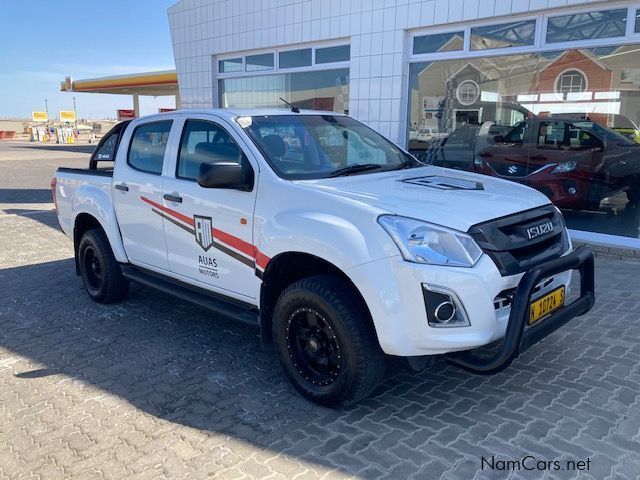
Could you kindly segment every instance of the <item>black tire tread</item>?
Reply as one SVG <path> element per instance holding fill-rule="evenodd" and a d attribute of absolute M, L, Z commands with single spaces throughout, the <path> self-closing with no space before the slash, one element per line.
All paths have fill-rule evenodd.
<path fill-rule="evenodd" d="M 386 361 L 370 322 L 370 314 L 348 284 L 339 277 L 334 275 L 318 275 L 299 280 L 284 289 L 277 301 L 274 312 L 273 335 L 274 345 L 279 346 L 279 338 L 284 332 L 277 328 L 278 322 L 275 316 L 284 308 L 286 303 L 294 301 L 296 293 L 310 293 L 318 296 L 332 306 L 349 335 L 348 339 L 357 353 L 356 358 L 356 371 L 350 387 L 342 391 L 340 395 L 336 397 L 326 398 L 300 388 L 295 379 L 285 368 L 287 374 L 296 388 L 306 396 L 319 403 L 330 406 L 340 406 L 347 407 L 367 397 L 384 379 Z M 284 363 L 282 352 L 278 349 L 279 356 Z"/>
<path fill-rule="evenodd" d="M 84 233 L 78 245 L 78 255 L 81 256 L 85 243 L 90 242 L 93 246 L 100 258 L 105 277 L 104 284 L 99 293 L 95 295 L 91 293 L 85 283 L 85 288 L 93 300 L 100 303 L 115 303 L 123 300 L 129 294 L 129 282 L 123 275 L 119 264 L 114 256 L 108 239 L 102 229 L 91 229 Z"/>

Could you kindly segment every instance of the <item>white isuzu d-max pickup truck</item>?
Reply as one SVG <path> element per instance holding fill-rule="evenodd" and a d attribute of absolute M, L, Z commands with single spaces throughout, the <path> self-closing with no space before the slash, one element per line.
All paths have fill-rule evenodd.
<path fill-rule="evenodd" d="M 383 380 L 386 355 L 406 357 L 414 368 L 424 367 L 432 356 L 442 355 L 451 363 L 477 373 L 493 373 L 504 369 L 522 352 L 576 316 L 586 313 L 594 303 L 593 255 L 586 246 L 573 250 L 561 213 L 542 194 L 523 185 L 476 174 L 425 165 L 375 131 L 349 117 L 331 112 L 301 111 L 293 109 L 176 111 L 117 124 L 99 143 L 87 170 L 59 168 L 51 183 L 61 228 L 74 241 L 76 268 L 91 299 L 105 303 L 123 300 L 132 280 L 259 327 L 263 343 L 274 343 L 285 371 L 296 388 L 310 399 L 328 405 L 350 404 L 366 396 Z M 581 292 L 568 301 L 571 271 L 579 270 Z M 112 168 L 98 167 L 99 162 L 112 162 Z"/>

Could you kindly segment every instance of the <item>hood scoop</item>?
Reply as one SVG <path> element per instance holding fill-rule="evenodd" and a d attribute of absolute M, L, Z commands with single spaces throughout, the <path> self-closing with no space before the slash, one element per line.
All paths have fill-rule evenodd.
<path fill-rule="evenodd" d="M 443 190 L 484 190 L 484 185 L 480 182 L 457 178 L 437 175 L 428 175 L 430 176 L 425 176 L 403 179 L 398 181 L 410 184 L 428 187 Z"/>

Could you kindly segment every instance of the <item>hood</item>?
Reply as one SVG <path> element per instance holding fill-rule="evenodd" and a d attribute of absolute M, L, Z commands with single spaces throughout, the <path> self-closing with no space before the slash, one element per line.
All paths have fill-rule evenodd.
<path fill-rule="evenodd" d="M 533 189 L 517 183 L 472 173 L 438 167 L 428 166 L 417 168 L 388 172 L 372 173 L 324 179 L 295 182 L 331 195 L 336 195 L 377 207 L 385 212 L 418 219 L 465 232 L 473 225 L 494 219 L 545 205 L 550 203 L 547 197 Z"/>

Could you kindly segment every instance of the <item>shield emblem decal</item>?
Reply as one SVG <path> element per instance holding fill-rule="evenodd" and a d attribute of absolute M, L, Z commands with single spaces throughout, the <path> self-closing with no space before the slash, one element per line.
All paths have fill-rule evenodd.
<path fill-rule="evenodd" d="M 212 226 L 212 221 L 211 217 L 207 217 L 194 215 L 194 219 L 195 235 L 196 243 L 206 252 L 213 244 Z"/>

